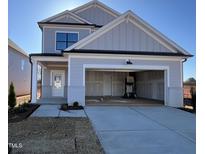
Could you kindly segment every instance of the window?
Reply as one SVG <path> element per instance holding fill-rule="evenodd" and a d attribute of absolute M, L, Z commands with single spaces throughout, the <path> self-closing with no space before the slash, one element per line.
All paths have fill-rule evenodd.
<path fill-rule="evenodd" d="M 63 33 L 59 32 L 57 33 L 56 34 L 56 50 L 63 50 L 69 47 L 78 41 L 78 33 L 71 33 L 73 32 L 69 33 Z"/>

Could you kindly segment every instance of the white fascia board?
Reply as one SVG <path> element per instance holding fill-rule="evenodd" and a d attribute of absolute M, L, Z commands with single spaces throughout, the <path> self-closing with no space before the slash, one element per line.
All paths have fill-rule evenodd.
<path fill-rule="evenodd" d="M 117 18 L 106 25 L 99 29 L 95 32 L 88 36 L 83 39 L 65 50 L 66 51 L 68 51 L 74 49 L 79 49 L 85 46 L 86 45 L 99 37 L 110 30 L 124 21 L 129 21 L 133 23 L 140 28 L 153 38 L 169 49 L 173 52 L 176 53 L 176 52 L 173 48 L 173 47 L 175 48 L 186 55 L 190 55 L 190 54 L 179 46 L 175 44 L 173 44 L 173 42 L 161 33 L 155 29 L 139 17 L 131 11 L 129 10 Z M 134 20 L 129 17 L 132 17 L 136 20 L 135 23 L 132 21 Z M 139 25 L 142 24 L 143 26 L 143 28 Z M 137 20 L 139 23 L 136 22 Z"/>
<path fill-rule="evenodd" d="M 41 60 L 42 62 L 45 61 L 46 63 L 46 61 L 61 62 L 66 62 L 69 60 L 65 57 L 61 57 L 47 56 L 32 56 L 31 58 L 32 60 L 40 62 Z"/>
<path fill-rule="evenodd" d="M 65 12 L 66 14 L 68 10 L 66 10 L 62 12 L 54 15 L 45 19 L 39 22 L 46 22 L 52 19 L 56 18 L 65 14 Z"/>
<path fill-rule="evenodd" d="M 159 56 L 143 55 L 134 55 L 118 54 L 96 54 L 80 53 L 63 53 L 65 54 L 69 54 L 67 55 L 71 58 L 75 58 L 90 59 L 121 59 L 128 60 L 126 59 L 135 60 L 148 60 L 165 61 L 181 61 L 185 58 L 187 57 L 171 56 L 172 57 L 168 56 Z"/>
<path fill-rule="evenodd" d="M 65 15 L 60 15 L 60 16 L 55 18 L 52 20 L 50 21 L 53 22 L 51 21 L 55 22 L 55 21 L 68 15 L 75 20 L 81 23 L 83 23 L 92 24 L 92 23 L 88 21 L 73 13 L 69 11 L 68 11 L 63 14 Z"/>
<path fill-rule="evenodd" d="M 73 13 L 68 10 L 66 10 L 60 13 L 45 19 L 39 22 L 46 22 L 52 20 L 56 20 L 57 18 L 61 18 L 62 16 L 66 16 L 68 14 L 75 19 L 77 19 L 79 22 L 84 23 L 92 24 L 92 23 L 84 19 Z"/>
<path fill-rule="evenodd" d="M 21 48 L 15 43 L 10 39 L 8 39 L 8 46 L 14 49 L 20 53 L 27 57 L 29 57 L 27 53 L 25 52 L 27 51 L 25 51 Z"/>

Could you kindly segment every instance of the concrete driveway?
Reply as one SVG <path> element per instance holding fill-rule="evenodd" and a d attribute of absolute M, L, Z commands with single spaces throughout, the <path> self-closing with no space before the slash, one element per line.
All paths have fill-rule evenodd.
<path fill-rule="evenodd" d="M 111 154 L 123 154 L 127 153 L 132 154 L 184 154 L 194 154 L 196 146 L 195 138 L 195 132 L 196 128 L 195 123 L 195 115 L 181 110 L 169 107 L 126 107 L 106 106 L 102 107 L 98 106 L 87 106 L 85 110 L 93 125 L 96 131 L 102 145 L 106 153 Z"/>

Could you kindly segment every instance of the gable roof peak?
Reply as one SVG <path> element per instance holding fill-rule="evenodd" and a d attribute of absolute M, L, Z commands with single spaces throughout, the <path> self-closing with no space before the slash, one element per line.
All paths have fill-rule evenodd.
<path fill-rule="evenodd" d="M 83 10 L 88 7 L 93 6 L 97 6 L 101 7 L 110 12 L 115 16 L 117 17 L 120 16 L 121 12 L 120 14 L 119 12 L 115 10 L 103 3 L 98 0 L 91 0 L 91 1 L 78 7 L 71 10 L 71 12 L 74 12 L 75 13 Z"/>
<path fill-rule="evenodd" d="M 66 10 L 62 12 L 50 17 L 45 19 L 41 21 L 40 22 L 40 23 L 45 22 L 49 22 L 63 16 L 67 16 L 68 15 L 75 18 L 76 19 L 80 22 L 83 23 L 92 24 L 92 23 L 88 21 L 83 18 L 82 18 L 74 13 L 68 10 Z"/>
<path fill-rule="evenodd" d="M 165 45 L 174 53 L 181 53 L 185 55 L 190 55 L 190 53 L 189 53 L 181 47 L 171 40 L 164 35 L 146 22 L 130 10 L 128 10 L 120 16 L 106 25 L 102 27 L 96 31 L 86 37 L 68 48 L 64 50 L 67 51 L 74 49 L 79 49 L 92 41 L 96 39 L 102 35 L 118 25 L 124 21 L 135 23 L 136 26 L 140 28 L 144 31 L 149 35 L 159 41 L 164 45 Z"/>

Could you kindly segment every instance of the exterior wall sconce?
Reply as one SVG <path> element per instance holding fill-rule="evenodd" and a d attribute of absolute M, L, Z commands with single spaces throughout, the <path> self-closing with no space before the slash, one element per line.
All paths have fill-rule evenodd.
<path fill-rule="evenodd" d="M 126 59 L 126 64 L 130 64 L 128 65 L 133 64 L 130 60 L 129 58 L 127 61 Z"/>

